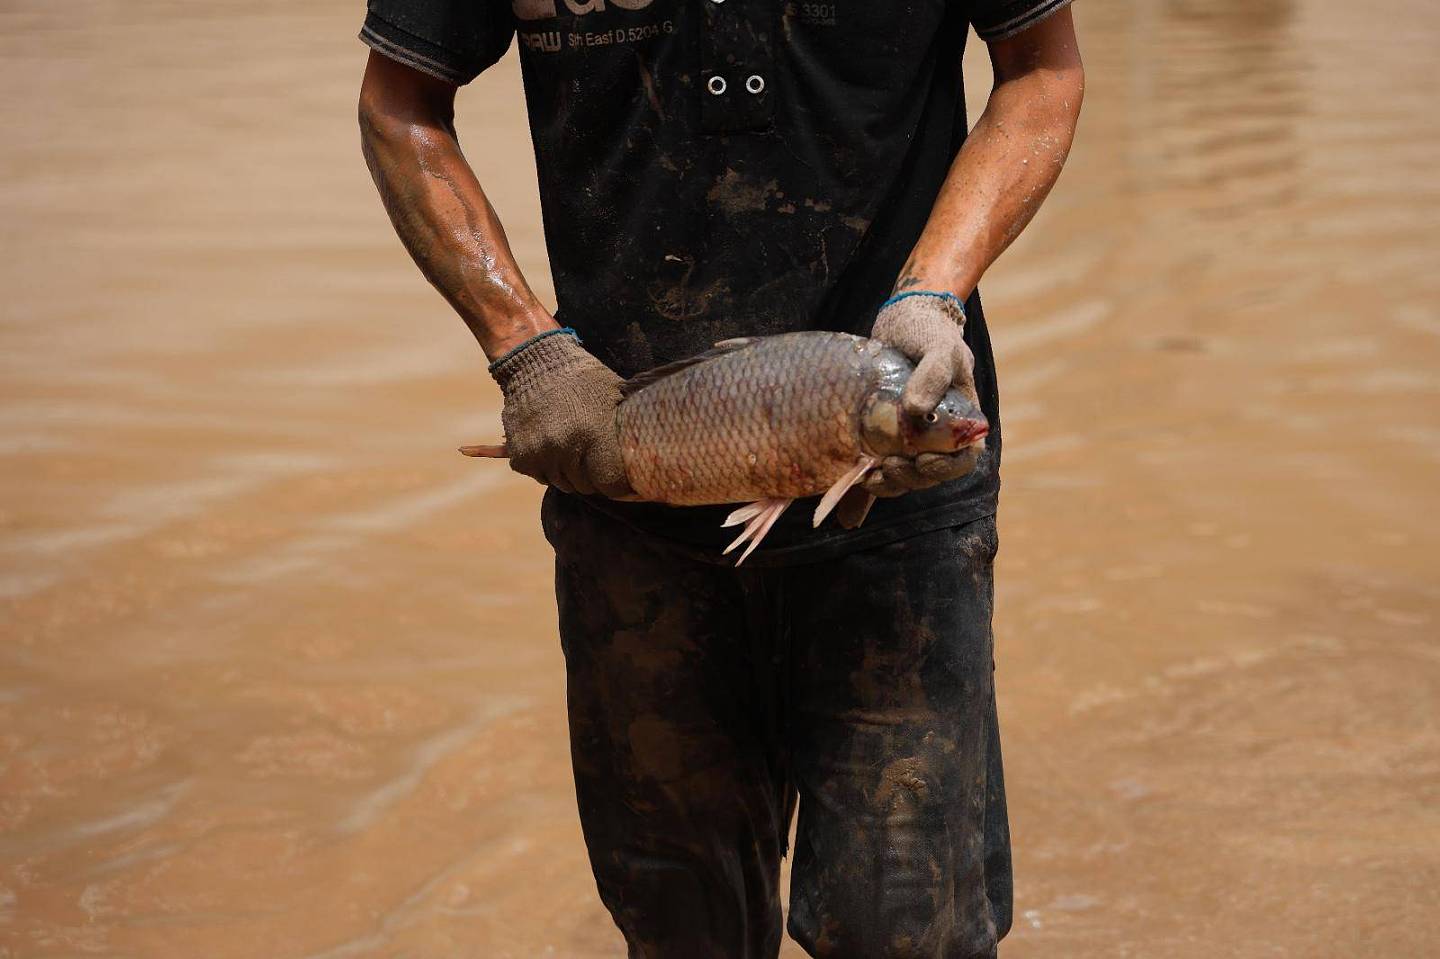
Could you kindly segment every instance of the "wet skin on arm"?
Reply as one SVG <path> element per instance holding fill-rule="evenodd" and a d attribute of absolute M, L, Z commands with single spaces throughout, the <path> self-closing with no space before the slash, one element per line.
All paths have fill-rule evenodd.
<path fill-rule="evenodd" d="M 1073 141 L 1084 91 L 1084 73 L 1069 7 L 1014 35 L 988 44 L 995 82 L 986 107 L 956 157 L 923 231 L 895 284 L 895 291 L 925 290 L 946 291 L 966 300 L 990 265 L 1026 227 L 1057 180 Z"/>
<path fill-rule="evenodd" d="M 984 272 L 1026 227 L 1057 180 L 1073 141 L 1084 91 L 1084 74 L 1069 7 L 1014 35 L 988 44 L 996 82 L 986 107 L 954 161 L 924 229 L 894 284 L 895 294 L 929 291 L 954 295 L 958 304 L 968 298 Z M 935 297 L 895 304 L 908 315 L 900 323 L 878 324 L 875 334 L 910 355 L 922 366 L 906 395 L 906 408 L 919 415 L 933 407 L 950 384 L 973 397 L 973 358 L 963 340 L 947 328 L 964 317 Z M 862 519 L 874 495 L 895 496 L 967 474 L 979 457 L 978 447 L 951 454 L 927 454 L 915 460 L 887 457 L 837 511 L 841 522 L 849 527 Z M 940 366 L 949 376 L 927 375 Z M 890 330 L 897 327 L 905 332 L 897 338 Z"/>
<path fill-rule="evenodd" d="M 397 234 L 426 277 L 458 312 L 492 362 L 491 371 L 502 389 L 510 466 L 516 471 L 567 492 L 622 498 L 630 494 L 614 430 L 614 411 L 620 400 L 620 378 L 568 336 L 540 336 L 557 332 L 556 320 L 538 301 L 517 265 L 502 225 L 461 150 L 452 121 L 456 86 L 371 52 L 358 105 L 362 144 L 366 161 Z"/>
<path fill-rule="evenodd" d="M 538 333 L 559 325 L 539 302 L 519 269 L 500 221 L 463 154 L 453 124 L 456 87 L 372 52 L 368 61 L 359 101 L 359 117 L 364 157 L 397 233 L 424 275 L 458 312 L 492 361 Z"/>

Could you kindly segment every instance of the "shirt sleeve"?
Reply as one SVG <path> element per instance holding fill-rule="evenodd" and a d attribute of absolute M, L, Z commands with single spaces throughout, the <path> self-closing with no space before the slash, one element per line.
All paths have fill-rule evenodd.
<path fill-rule="evenodd" d="M 515 31 L 515 24 L 509 0 L 368 0 L 368 12 L 359 38 L 374 50 L 407 66 L 458 86 L 468 83 L 499 59 L 508 48 Z"/>
<path fill-rule="evenodd" d="M 974 0 L 970 5 L 970 19 L 980 39 L 989 42 L 1006 39 L 1037 23 L 1068 5 L 1072 0 Z"/>

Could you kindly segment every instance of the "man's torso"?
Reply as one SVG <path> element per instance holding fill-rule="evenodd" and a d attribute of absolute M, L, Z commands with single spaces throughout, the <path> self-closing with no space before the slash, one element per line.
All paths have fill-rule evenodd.
<path fill-rule="evenodd" d="M 392 31 L 384 40 L 403 47 L 413 31 L 437 34 L 442 26 L 480 34 L 492 59 L 505 49 L 494 35 L 512 29 L 518 38 L 559 320 L 578 331 L 586 348 L 624 377 L 702 351 L 721 339 L 815 329 L 865 333 L 923 228 L 966 129 L 961 60 L 973 4 L 943 0 L 779 2 L 767 0 L 514 0 L 513 4 L 435 0 L 406 8 L 411 24 L 390 22 L 397 0 L 373 0 L 365 34 Z M 976 386 L 991 426 L 987 452 L 970 477 L 878 504 L 860 533 L 809 530 L 804 508 L 792 508 L 751 562 L 805 555 L 809 548 L 841 549 L 964 521 L 995 511 L 1000 435 L 992 356 L 979 297 L 970 297 L 966 334 L 976 358 Z M 594 504 L 639 527 L 705 548 L 721 543 L 720 509 L 598 502 Z M 439 8 L 466 7 L 447 21 Z"/>

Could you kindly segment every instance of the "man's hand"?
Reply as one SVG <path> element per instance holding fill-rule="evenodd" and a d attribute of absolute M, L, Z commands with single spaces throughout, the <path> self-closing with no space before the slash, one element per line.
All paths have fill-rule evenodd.
<path fill-rule="evenodd" d="M 893 347 L 917 364 L 902 396 L 902 407 L 911 416 L 923 416 L 933 411 L 949 388 L 955 387 L 972 400 L 976 399 L 973 381 L 974 358 L 963 337 L 966 318 L 961 301 L 953 294 L 944 292 L 913 291 L 896 294 L 881 308 L 874 322 L 870 336 Z"/>
<path fill-rule="evenodd" d="M 511 469 L 562 491 L 619 498 L 632 494 L 625 472 L 615 422 L 615 411 L 621 399 L 621 378 L 580 346 L 571 332 L 555 330 L 530 339 L 496 362 L 490 369 L 505 396 L 502 417 Z"/>
<path fill-rule="evenodd" d="M 924 416 L 932 411 L 952 386 L 979 406 L 973 381 L 973 357 L 963 338 L 965 315 L 959 299 L 950 293 L 917 291 L 898 294 L 884 305 L 875 319 L 871 337 L 893 347 L 917 364 L 902 395 L 902 406 L 907 415 Z M 874 496 L 897 496 L 910 491 L 927 488 L 968 474 L 978 460 L 980 447 L 972 447 L 953 454 L 924 453 L 913 460 L 897 456 L 887 457 L 860 485 Z"/>

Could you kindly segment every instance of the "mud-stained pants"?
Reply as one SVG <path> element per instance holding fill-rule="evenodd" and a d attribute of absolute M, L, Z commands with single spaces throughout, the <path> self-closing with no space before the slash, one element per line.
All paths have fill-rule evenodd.
<path fill-rule="evenodd" d="M 629 956 L 647 959 L 768 959 L 777 955 L 782 935 L 779 870 L 798 790 L 799 804 L 788 929 L 810 954 L 817 957 L 967 959 L 991 956 L 1012 915 L 1010 856 L 992 677 L 992 563 L 997 544 L 993 517 L 805 566 L 731 568 L 642 534 L 574 499 L 551 492 L 543 511 L 546 533 L 555 549 L 560 630 L 567 666 L 571 745 L 580 816 L 600 895 L 629 944 Z"/>

